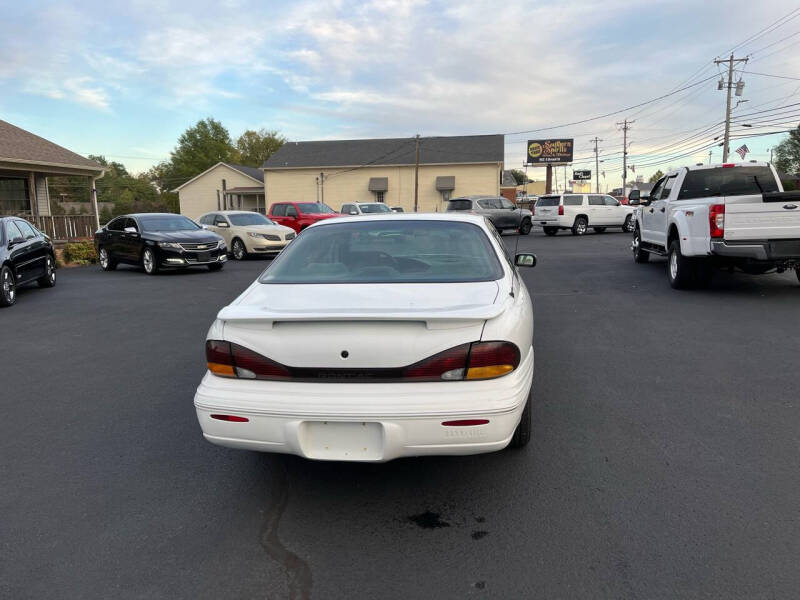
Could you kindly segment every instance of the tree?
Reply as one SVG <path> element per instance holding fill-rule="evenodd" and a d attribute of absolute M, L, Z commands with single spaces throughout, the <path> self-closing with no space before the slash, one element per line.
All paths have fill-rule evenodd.
<path fill-rule="evenodd" d="M 774 154 L 775 158 L 774 163 L 777 170 L 782 173 L 793 174 L 800 172 L 800 124 L 796 129 L 790 132 L 788 136 L 775 147 Z"/>
<path fill-rule="evenodd" d="M 253 130 L 247 130 L 237 139 L 236 146 L 241 164 L 253 167 L 261 167 L 263 163 L 287 141 L 278 131 L 261 128 L 257 131 Z"/>
<path fill-rule="evenodd" d="M 529 181 L 530 181 L 524 171 L 517 169 L 512 169 L 511 172 L 512 175 L 516 181 L 517 185 L 523 185 Z"/>
<path fill-rule="evenodd" d="M 664 175 L 662 171 L 659 169 L 648 179 L 649 183 L 654 183 L 656 182 Z"/>
<path fill-rule="evenodd" d="M 170 163 L 162 163 L 165 167 L 164 175 L 168 176 L 171 182 L 169 188 L 171 189 L 203 172 L 218 162 L 236 162 L 239 157 L 236 149 L 233 145 L 228 130 L 219 122 L 210 117 L 189 128 L 179 137 L 177 146 L 170 154 Z"/>

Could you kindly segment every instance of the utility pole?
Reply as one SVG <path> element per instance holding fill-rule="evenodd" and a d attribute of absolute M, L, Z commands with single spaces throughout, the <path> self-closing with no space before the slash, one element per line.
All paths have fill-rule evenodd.
<path fill-rule="evenodd" d="M 419 163 L 419 154 L 420 136 L 418 133 L 415 137 L 415 169 L 414 196 L 414 212 L 416 213 L 418 210 L 418 185 Z"/>
<path fill-rule="evenodd" d="M 591 141 L 594 143 L 595 162 L 596 164 L 595 174 L 596 184 L 596 193 L 599 193 L 599 178 L 600 174 L 599 169 L 599 165 L 598 142 L 604 141 L 596 137 Z"/>
<path fill-rule="evenodd" d="M 616 123 L 616 125 L 622 126 L 623 136 L 623 167 L 622 184 L 623 182 L 622 191 L 622 196 L 626 197 L 627 162 L 627 132 L 629 129 L 631 124 L 635 122 L 624 119 L 623 123 Z"/>
<path fill-rule="evenodd" d="M 714 151 L 710 150 L 709 151 L 708 155 L 709 157 L 709 166 L 711 165 L 712 153 Z"/>
<path fill-rule="evenodd" d="M 721 60 L 716 59 L 713 63 L 718 64 L 728 63 L 727 95 L 726 104 L 725 127 L 724 133 L 722 162 L 726 164 L 728 160 L 730 133 L 731 107 L 731 95 L 734 64 L 741 62 L 747 63 L 748 59 L 747 57 L 740 59 L 735 59 L 732 53 L 729 59 Z M 737 95 L 741 95 L 741 91 L 737 90 Z"/>
<path fill-rule="evenodd" d="M 324 203 L 324 172 L 320 172 L 319 181 L 320 179 L 320 201 L 323 205 Z"/>

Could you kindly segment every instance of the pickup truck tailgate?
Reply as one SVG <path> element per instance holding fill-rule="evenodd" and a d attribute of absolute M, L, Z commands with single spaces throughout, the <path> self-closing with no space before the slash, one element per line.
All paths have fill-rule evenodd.
<path fill-rule="evenodd" d="M 749 240 L 800 239 L 800 194 L 793 192 L 776 192 L 753 196 L 726 197 L 725 205 L 724 239 L 732 241 Z"/>

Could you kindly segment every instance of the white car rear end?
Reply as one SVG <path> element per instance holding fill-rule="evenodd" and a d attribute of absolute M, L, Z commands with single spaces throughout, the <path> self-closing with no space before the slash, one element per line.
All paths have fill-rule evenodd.
<path fill-rule="evenodd" d="M 233 303 L 220 312 L 208 335 L 208 371 L 197 391 L 194 403 L 206 440 L 230 447 L 297 454 L 311 459 L 381 461 L 409 455 L 481 453 L 501 449 L 510 443 L 528 405 L 533 369 L 531 300 L 513 265 L 505 258 L 503 245 L 480 216 L 396 215 L 357 217 L 340 222 L 325 222 L 309 227 L 275 263 Z"/>

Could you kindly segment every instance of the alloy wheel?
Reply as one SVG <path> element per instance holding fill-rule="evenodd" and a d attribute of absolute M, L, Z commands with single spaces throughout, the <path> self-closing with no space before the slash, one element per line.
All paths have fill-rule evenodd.
<path fill-rule="evenodd" d="M 146 249 L 143 255 L 143 264 L 145 271 L 149 274 L 153 272 L 154 266 L 154 257 L 152 251 L 148 249 Z"/>
<path fill-rule="evenodd" d="M 669 260 L 669 266 L 671 279 L 673 280 L 677 279 L 678 271 L 678 261 L 677 252 L 673 251 L 670 255 Z"/>
<path fill-rule="evenodd" d="M 99 259 L 100 264 L 103 269 L 107 269 L 109 262 L 108 254 L 106 248 L 100 248 Z"/>
<path fill-rule="evenodd" d="M 235 240 L 233 246 L 233 255 L 236 260 L 242 260 L 245 252 L 244 247 L 241 241 Z"/>
<path fill-rule="evenodd" d="M 49 281 L 52 286 L 55 282 L 56 278 L 55 268 L 54 267 L 52 258 L 48 256 L 46 267 L 46 274 Z"/>
<path fill-rule="evenodd" d="M 13 303 L 15 296 L 15 284 L 12 276 L 10 270 L 4 270 L 3 273 L 2 289 L 6 302 L 10 304 Z"/>

